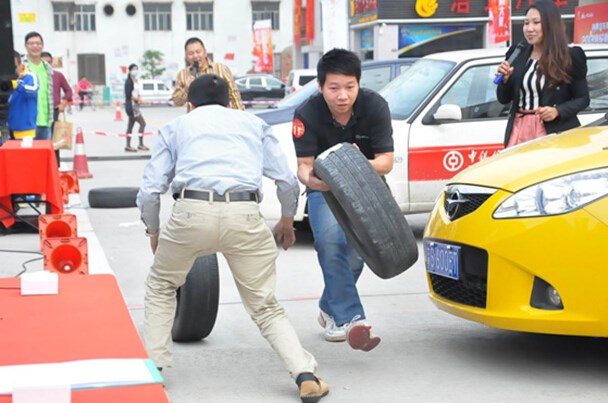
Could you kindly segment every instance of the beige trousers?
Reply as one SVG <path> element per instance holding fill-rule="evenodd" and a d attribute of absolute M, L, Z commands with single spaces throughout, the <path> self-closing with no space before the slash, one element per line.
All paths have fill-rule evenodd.
<path fill-rule="evenodd" d="M 262 334 L 278 354 L 294 379 L 302 372 L 316 372 L 317 363 L 312 355 L 302 347 L 295 331 L 275 297 L 276 273 L 275 261 L 278 253 L 272 234 L 266 225 L 255 202 L 213 202 L 185 199 L 177 199 L 170 218 L 160 234 L 159 243 L 149 275 L 146 282 L 144 340 L 148 353 L 159 368 L 171 366 L 173 357 L 171 333 L 176 307 L 176 289 L 183 285 L 196 257 L 221 252 L 228 262 L 245 309 L 259 328 Z"/>

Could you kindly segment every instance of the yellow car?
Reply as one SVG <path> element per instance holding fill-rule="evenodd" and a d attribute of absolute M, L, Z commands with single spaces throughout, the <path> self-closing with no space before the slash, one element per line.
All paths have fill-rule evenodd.
<path fill-rule="evenodd" d="M 575 129 L 562 134 L 549 136 L 505 151 L 473 166 L 452 178 L 440 196 L 432 212 L 424 234 L 425 263 L 431 299 L 438 308 L 457 316 L 498 328 L 529 332 L 569 335 L 608 336 L 608 126 Z"/>

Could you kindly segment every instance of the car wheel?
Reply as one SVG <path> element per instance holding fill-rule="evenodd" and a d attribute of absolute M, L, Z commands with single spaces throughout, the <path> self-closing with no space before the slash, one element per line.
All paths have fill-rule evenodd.
<path fill-rule="evenodd" d="M 123 208 L 136 207 L 136 199 L 139 188 L 135 187 L 109 187 L 107 188 L 94 188 L 89 191 L 88 196 L 89 206 L 93 208 Z"/>
<path fill-rule="evenodd" d="M 172 340 L 179 342 L 200 341 L 211 333 L 216 320 L 219 301 L 219 277 L 217 257 L 214 253 L 213 255 L 201 256 L 196 259 L 189 273 L 183 286 L 177 290 L 177 305 L 172 333 Z"/>
<path fill-rule="evenodd" d="M 411 267 L 418 260 L 418 247 L 413 233 L 386 184 L 375 171 L 367 159 L 351 143 L 341 143 L 329 149 L 318 157 L 314 163 L 314 173 L 329 186 L 330 191 L 323 194 L 336 219 L 343 229 L 347 237 L 373 272 L 380 277 L 386 279 L 396 276 Z"/>

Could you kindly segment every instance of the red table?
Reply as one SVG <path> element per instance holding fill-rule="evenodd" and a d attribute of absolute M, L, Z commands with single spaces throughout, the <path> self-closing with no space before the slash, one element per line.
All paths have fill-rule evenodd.
<path fill-rule="evenodd" d="M 43 194 L 46 200 L 50 205 L 51 213 L 56 214 L 63 213 L 63 207 L 62 192 L 56 158 L 52 143 L 48 140 L 34 140 L 31 148 L 21 147 L 21 141 L 15 140 L 8 140 L 0 149 L 0 205 L 12 211 L 11 194 Z M 7 228 L 13 225 L 15 219 L 5 211 L 0 208 L 0 222 Z"/>
<path fill-rule="evenodd" d="M 148 358 L 147 354 L 127 309 L 114 275 L 59 275 L 59 295 L 21 296 L 19 288 L 20 280 L 16 278 L 0 278 L 0 366 L 59 362 L 90 359 L 119 358 Z M 140 385 L 72 391 L 72 403 L 108 403 L 115 402 L 168 403 L 169 400 L 161 384 Z M 10 395 L 0 395 L 0 403 L 9 403 L 13 400 Z"/>

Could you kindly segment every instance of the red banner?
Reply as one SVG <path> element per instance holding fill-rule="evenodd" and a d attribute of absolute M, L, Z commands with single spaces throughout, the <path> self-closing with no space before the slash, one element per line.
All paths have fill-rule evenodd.
<path fill-rule="evenodd" d="M 594 4 L 583 6 L 575 7 L 574 32 L 574 43 L 584 44 L 601 43 L 608 43 L 608 8 L 606 3 Z"/>
<path fill-rule="evenodd" d="M 296 47 L 300 47 L 301 35 L 301 22 L 302 4 L 302 0 L 294 0 L 294 44 Z"/>
<path fill-rule="evenodd" d="M 489 38 L 491 43 L 498 43 L 510 40 L 511 34 L 510 11 L 510 5 L 508 0 L 488 0 L 489 10 Z"/>
<path fill-rule="evenodd" d="M 312 44 L 314 37 L 314 0 L 307 0 L 306 5 L 306 37 L 309 45 Z"/>
<path fill-rule="evenodd" d="M 259 20 L 254 23 L 254 30 L 253 34 L 254 38 L 254 47 L 253 51 L 254 59 L 254 70 L 256 73 L 267 72 L 274 72 L 273 53 L 271 27 L 271 20 Z"/>

